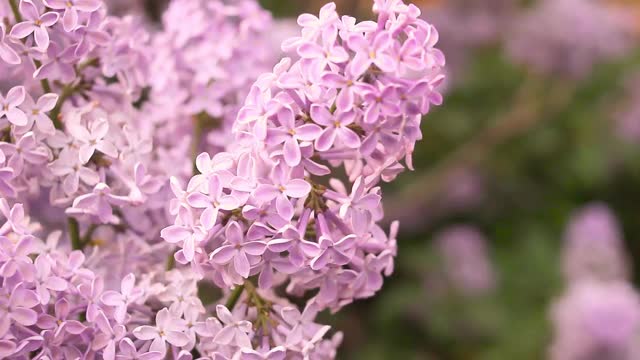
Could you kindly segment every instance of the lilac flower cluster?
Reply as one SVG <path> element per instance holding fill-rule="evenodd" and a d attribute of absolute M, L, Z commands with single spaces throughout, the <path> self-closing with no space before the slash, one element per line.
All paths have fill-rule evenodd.
<path fill-rule="evenodd" d="M 640 348 L 637 343 L 637 335 L 640 330 L 640 296 L 630 283 L 618 281 L 608 283 L 589 281 L 582 281 L 570 285 L 563 297 L 556 302 L 552 309 L 552 319 L 556 336 L 550 350 L 550 360 L 608 359 L 632 360 L 640 357 Z"/>
<path fill-rule="evenodd" d="M 576 211 L 566 229 L 563 257 L 564 273 L 566 278 L 570 281 L 586 278 L 609 279 L 617 279 L 622 280 L 627 279 L 629 274 L 628 263 L 625 254 L 623 239 L 619 223 L 612 211 L 603 203 L 594 203 Z"/>
<path fill-rule="evenodd" d="M 406 166 L 411 168 L 411 155 L 416 141 L 421 138 L 420 123 L 432 104 L 440 104 L 442 99 L 436 89 L 443 79 L 444 56 L 434 46 L 439 37 L 434 27 L 419 18 L 420 10 L 397 0 L 377 0 L 373 6 L 379 20 L 359 22 L 348 16 L 338 17 L 333 3 L 323 6 L 318 17 L 304 13 L 298 19 L 302 34 L 284 41 L 283 48 L 299 60 L 284 59 L 254 84 L 233 126 L 234 140 L 227 151 L 212 155 L 201 153 L 196 160 L 197 173 L 185 186 L 172 179 L 174 224 L 162 230 L 162 238 L 179 248 L 175 255 L 176 263 L 190 265 L 191 270 L 225 290 L 231 287 L 230 299 L 240 293 L 241 305 L 229 309 L 233 316 L 221 313 L 217 316 L 237 329 L 234 335 L 225 335 L 225 342 L 241 353 L 253 345 L 270 352 L 283 350 L 288 354 L 304 353 L 307 345 L 316 343 L 326 331 L 311 322 L 315 312 L 328 308 L 335 312 L 355 299 L 370 297 L 382 287 L 383 276 L 391 274 L 396 248 L 397 223 L 386 235 L 377 223 L 382 217 L 380 181 L 392 181 Z M 313 292 L 302 315 L 296 312 L 292 323 L 278 308 L 273 288 L 283 288 L 289 295 L 301 297 Z M 342 166 L 350 186 L 335 178 L 324 180 Z M 293 324 L 285 340 L 280 327 Z M 254 332 L 244 321 L 253 316 Z"/>
<path fill-rule="evenodd" d="M 628 266 L 624 254 L 622 234 L 615 216 L 607 206 L 598 202 L 587 206 L 575 212 L 567 228 L 563 262 L 567 284 L 566 292 L 552 305 L 551 318 L 555 335 L 550 348 L 550 358 L 556 360 L 601 359 L 634 359 L 640 357 L 640 348 L 637 344 L 637 335 L 640 331 L 640 295 L 628 280 Z"/>
<path fill-rule="evenodd" d="M 231 128 L 236 116 L 252 85 L 259 75 L 268 72 L 281 56 L 270 40 L 270 33 L 273 26 L 271 15 L 260 7 L 256 0 L 244 0 L 231 2 L 199 0 L 173 0 L 164 14 L 162 31 L 155 35 L 153 41 L 154 57 L 150 65 L 151 72 L 158 75 L 150 78 L 150 100 L 144 114 L 165 136 L 162 146 L 171 147 L 190 139 L 192 150 L 196 154 L 203 150 L 222 151 L 231 140 Z M 176 158 L 176 163 L 182 162 L 183 158 Z"/>
<path fill-rule="evenodd" d="M 375 1 L 378 22 L 358 23 L 351 17 L 339 18 L 332 3 L 324 7 L 319 17 L 306 14 L 297 19 L 303 34 L 285 42 L 285 48 L 300 58 L 297 63 L 285 58 L 269 73 L 266 66 L 279 55 L 266 38 L 272 24 L 270 16 L 253 1 L 173 0 L 163 19 L 163 28 L 156 31 L 135 16 L 112 17 L 101 0 L 6 0 L 0 6 L 0 187 L 0 359 L 96 359 L 323 359 L 334 358 L 342 333 L 327 335 L 331 327 L 315 323 L 316 314 L 327 308 L 336 310 L 355 299 L 371 296 L 382 287 L 383 275 L 390 275 L 396 250 L 396 223 L 388 236 L 376 223 L 382 216 L 378 180 L 390 181 L 411 162 L 411 152 L 419 137 L 421 116 L 442 100 L 436 89 L 442 80 L 443 55 L 434 47 L 438 35 L 414 7 L 397 0 Z M 210 282 L 223 289 L 223 298 L 206 304 L 199 298 L 199 286 Z M 306 291 L 320 290 L 302 309 L 275 293 L 284 285 L 289 295 L 302 296 Z M 324 177 L 343 164 L 352 186 L 351 193 L 336 178 L 322 184 Z M 219 153 L 197 155 L 201 148 Z"/>
<path fill-rule="evenodd" d="M 438 234 L 435 241 L 442 259 L 445 278 L 456 292 L 467 295 L 477 295 L 489 292 L 495 288 L 496 278 L 491 260 L 488 253 L 486 240 L 480 231 L 470 226 L 458 225 L 450 227 Z"/>

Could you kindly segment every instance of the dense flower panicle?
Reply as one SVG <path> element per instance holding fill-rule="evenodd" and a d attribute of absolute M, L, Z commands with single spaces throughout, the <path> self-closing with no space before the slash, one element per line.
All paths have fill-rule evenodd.
<path fill-rule="evenodd" d="M 457 292 L 470 295 L 481 294 L 494 289 L 496 281 L 493 267 L 488 255 L 485 238 L 477 229 L 468 226 L 459 225 L 447 229 L 440 233 L 435 240 L 443 260 L 445 276 L 455 290 Z"/>
<path fill-rule="evenodd" d="M 273 72 L 260 77 L 253 87 L 233 126 L 237 142 L 226 152 L 212 158 L 202 153 L 196 162 L 198 172 L 184 188 L 173 189 L 181 204 L 175 207 L 176 223 L 161 232 L 164 239 L 181 247 L 175 257 L 179 263 L 190 263 L 206 277 L 211 278 L 221 287 L 240 285 L 250 276 L 258 274 L 264 284 L 288 280 L 288 290 L 292 295 L 319 288 L 319 293 L 309 302 L 336 310 L 357 298 L 370 296 L 382 286 L 382 274 L 390 274 L 396 249 L 394 229 L 388 237 L 376 223 L 382 216 L 379 180 L 390 181 L 403 170 L 402 159 L 411 167 L 411 155 L 415 142 L 421 138 L 420 121 L 431 105 L 441 103 L 441 98 L 436 89 L 442 80 L 443 55 L 434 46 L 438 36 L 434 28 L 419 18 L 420 12 L 416 7 L 396 1 L 377 1 L 379 21 L 357 23 L 350 17 L 338 17 L 333 3 L 322 7 L 319 17 L 306 14 L 297 18 L 303 33 L 284 42 L 282 47 L 300 57 L 295 63 L 286 58 L 275 67 Z M 353 185 L 349 188 L 336 179 L 322 185 L 318 180 L 343 165 Z"/>
<path fill-rule="evenodd" d="M 251 86 L 258 76 L 270 70 L 280 57 L 279 44 L 274 47 L 271 31 L 274 22 L 268 12 L 262 9 L 256 1 L 246 0 L 232 2 L 197 0 L 173 0 L 162 17 L 163 30 L 155 36 L 153 41 L 154 57 L 150 66 L 153 73 L 158 75 L 151 78 L 150 102 L 144 108 L 145 115 L 171 143 L 163 144 L 168 147 L 178 141 L 193 137 L 194 152 L 205 150 L 220 152 L 231 140 L 230 131 L 239 109 L 247 95 Z"/>
<path fill-rule="evenodd" d="M 135 16 L 115 17 L 101 0 L 11 0 L 0 5 L 0 103 L 0 358 L 192 359 L 195 353 L 205 359 L 333 359 L 343 336 L 339 332 L 329 336 L 330 327 L 315 322 L 316 313 L 328 308 L 335 311 L 356 299 L 372 296 L 382 287 L 383 276 L 391 274 L 396 250 L 397 222 L 388 234 L 377 224 L 383 216 L 379 180 L 390 181 L 411 164 L 411 154 L 420 134 L 420 118 L 443 100 L 437 89 L 442 80 L 443 54 L 434 48 L 438 35 L 432 26 L 420 19 L 419 9 L 396 0 L 374 1 L 379 20 L 359 23 L 349 16 L 339 18 L 332 3 L 324 7 L 318 17 L 307 14 L 298 17 L 301 34 L 284 42 L 283 48 L 298 60 L 284 59 L 268 72 L 280 53 L 268 39 L 272 18 L 253 0 L 234 1 L 172 0 L 159 30 Z M 197 296 L 203 280 L 224 289 L 223 299 L 206 305 Z M 318 289 L 302 310 L 275 293 L 278 286 L 294 297 Z M 323 178 L 343 166 L 349 183 Z"/>
<path fill-rule="evenodd" d="M 614 279 L 625 280 L 628 276 L 629 269 L 625 255 L 624 244 L 620 226 L 615 215 L 605 204 L 595 203 L 586 206 L 576 211 L 566 229 L 563 256 L 563 265 L 565 277 L 571 281 L 586 278 L 593 278 L 609 280 Z"/>
<path fill-rule="evenodd" d="M 514 19 L 513 26 L 507 38 L 506 47 L 508 55 L 516 61 L 527 65 L 536 71 L 542 73 L 577 78 L 586 76 L 595 64 L 616 59 L 628 53 L 632 48 L 635 19 L 629 12 L 606 1 L 594 0 L 543 0 L 535 4 L 533 8 Z"/>
<path fill-rule="evenodd" d="M 312 324 L 313 313 L 325 308 L 335 311 L 356 299 L 371 296 L 381 288 L 384 275 L 391 274 L 396 248 L 397 223 L 388 235 L 376 224 L 383 216 L 379 180 L 390 181 L 405 167 L 399 162 L 404 159 L 409 168 L 415 142 L 421 138 L 420 121 L 431 105 L 442 102 L 437 89 L 442 80 L 443 55 L 434 47 L 438 34 L 431 25 L 417 18 L 421 14 L 416 7 L 397 1 L 375 1 L 379 21 L 356 23 L 354 18 L 337 16 L 334 3 L 323 6 L 318 17 L 306 14 L 298 18 L 302 33 L 284 42 L 282 47 L 299 60 L 283 59 L 272 72 L 261 76 L 253 86 L 233 125 L 235 141 L 226 152 L 212 156 L 202 152 L 196 159 L 197 174 L 185 186 L 173 179 L 175 224 L 164 229 L 161 234 L 164 239 L 180 248 L 174 257 L 178 263 L 189 264 L 194 271 L 223 288 L 252 288 L 244 295 L 255 308 L 238 306 L 231 313 L 248 312 L 243 316 L 230 316 L 218 306 L 218 317 L 223 323 L 224 342 L 247 357 L 248 343 L 257 348 L 262 357 L 279 358 L 285 349 L 287 356 L 307 355 L 309 351 L 329 351 L 322 356 L 331 357 L 339 340 L 321 340 L 328 328 Z M 280 313 L 276 306 L 268 307 L 255 295 L 268 296 L 270 288 L 284 284 L 289 295 L 300 296 L 311 290 L 318 290 L 303 313 L 289 319 L 289 311 Z M 344 165 L 351 185 L 347 186 L 336 178 L 322 184 L 322 178 Z M 257 330 L 240 321 L 257 310 Z M 255 290 L 247 278 L 257 276 L 259 288 Z M 284 337 L 278 332 L 291 323 L 290 334 Z M 282 344 L 283 349 L 268 347 L 269 343 Z M 306 330 L 300 330 L 299 320 Z M 227 328 L 232 323 L 234 332 Z"/>
<path fill-rule="evenodd" d="M 550 358 L 556 360 L 601 359 L 631 360 L 637 358 L 640 353 L 637 341 L 637 335 L 640 330 L 640 298 L 636 290 L 629 283 L 615 281 L 608 283 L 585 280 L 573 283 L 566 292 L 553 306 L 551 315 L 553 324 L 554 340 L 550 350 Z"/>

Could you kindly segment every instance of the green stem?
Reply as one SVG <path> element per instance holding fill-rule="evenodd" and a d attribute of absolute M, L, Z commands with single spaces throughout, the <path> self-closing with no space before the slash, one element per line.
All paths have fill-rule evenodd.
<path fill-rule="evenodd" d="M 100 64 L 100 59 L 98 58 L 91 58 L 77 65 L 76 70 L 76 76 L 80 76 L 83 71 L 87 68 L 90 67 L 99 66 Z"/>
<path fill-rule="evenodd" d="M 18 4 L 16 0 L 8 0 L 12 11 L 17 23 L 24 21 L 19 10 L 19 8 Z"/>
<path fill-rule="evenodd" d="M 231 311 L 233 310 L 245 288 L 244 284 L 235 287 L 232 291 L 225 305 L 227 309 Z"/>
<path fill-rule="evenodd" d="M 174 268 L 175 268 L 176 263 L 175 259 L 174 252 L 171 252 L 167 259 L 166 270 L 168 271 L 173 269 Z"/>
<path fill-rule="evenodd" d="M 256 288 L 254 284 L 249 281 L 245 281 L 245 286 L 248 296 L 250 304 L 253 304 L 257 311 L 257 318 L 254 324 L 254 329 L 262 329 L 263 335 L 267 335 L 270 329 L 277 325 L 273 319 L 272 320 L 270 316 L 272 304 L 267 300 L 261 297 L 258 293 Z"/>
<path fill-rule="evenodd" d="M 76 219 L 69 216 L 68 221 L 68 226 L 69 234 L 71 241 L 73 251 L 74 250 L 82 250 L 83 246 L 81 241 L 79 229 L 79 225 Z"/>
<path fill-rule="evenodd" d="M 60 118 L 60 116 L 63 104 L 73 95 L 78 88 L 78 86 L 69 85 L 65 85 L 62 90 L 62 92 L 55 107 L 54 107 L 50 113 L 50 116 L 54 124 L 57 129 L 63 129 L 64 126 Z"/>
<path fill-rule="evenodd" d="M 91 243 L 93 234 L 97 228 L 98 226 L 95 224 L 91 224 L 87 230 L 85 234 L 81 239 L 81 247 L 83 248 L 89 244 Z"/>

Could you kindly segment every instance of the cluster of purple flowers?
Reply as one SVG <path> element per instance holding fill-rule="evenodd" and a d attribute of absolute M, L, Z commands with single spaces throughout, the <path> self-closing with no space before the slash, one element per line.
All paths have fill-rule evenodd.
<path fill-rule="evenodd" d="M 304 14 L 297 20 L 303 29 L 301 35 L 285 41 L 283 48 L 294 53 L 300 59 L 294 63 L 286 57 L 269 73 L 260 77 L 252 89 L 234 124 L 235 141 L 228 151 L 211 156 L 203 152 L 196 159 L 197 173 L 184 188 L 173 182 L 175 224 L 162 230 L 163 239 L 180 247 L 175 256 L 177 263 L 190 264 L 193 270 L 223 288 L 247 286 L 249 277 L 256 277 L 260 290 L 266 290 L 285 284 L 288 294 L 300 296 L 315 289 L 318 293 L 307 302 L 307 307 L 329 308 L 335 312 L 355 299 L 372 296 L 382 285 L 383 274 L 391 273 L 396 247 L 394 226 L 389 236 L 375 223 L 382 217 L 379 180 L 390 181 L 405 167 L 399 163 L 404 158 L 411 167 L 410 154 L 421 136 L 419 126 L 422 115 L 427 113 L 430 105 L 442 101 L 436 89 L 442 78 L 443 55 L 433 47 L 438 38 L 435 29 L 419 18 L 418 8 L 395 1 L 377 1 L 374 9 L 379 15 L 378 22 L 357 22 L 351 17 L 338 17 L 333 3 L 322 7 L 319 17 Z M 352 185 L 350 193 L 342 182 L 334 178 L 323 184 L 323 178 L 342 165 Z M 271 337 L 274 343 L 276 334 L 267 323 L 253 338 Z"/>
<path fill-rule="evenodd" d="M 404 168 L 398 161 L 406 157 L 408 166 L 414 144 L 421 136 L 419 126 L 421 115 L 428 112 L 430 104 L 441 100 L 435 88 L 441 81 L 442 54 L 433 47 L 437 39 L 435 29 L 419 18 L 419 9 L 394 1 L 375 2 L 379 21 L 357 23 L 350 17 L 339 18 L 332 3 L 323 7 L 319 17 L 304 14 L 298 19 L 303 35 L 287 40 L 282 47 L 296 52 L 300 60 L 292 64 L 287 57 L 275 67 L 274 72 L 261 76 L 253 87 L 234 125 L 236 141 L 229 151 L 211 157 L 204 152 L 195 160 L 198 172 L 183 190 L 174 183 L 176 223 L 162 231 L 163 239 L 180 246 L 175 259 L 181 263 L 191 263 L 195 271 L 213 279 L 221 288 L 242 285 L 249 276 L 258 276 L 260 288 L 266 289 L 287 280 L 289 293 L 298 294 L 317 288 L 320 292 L 309 302 L 336 310 L 355 298 L 372 296 L 382 285 L 382 272 L 390 273 L 395 252 L 395 231 L 388 237 L 375 222 L 381 218 L 380 189 L 375 186 L 379 179 L 390 181 Z M 351 194 L 337 178 L 322 184 L 322 178 L 343 165 L 352 184 Z"/>
<path fill-rule="evenodd" d="M 637 343 L 637 335 L 640 331 L 640 295 L 630 282 L 621 229 L 613 212 L 605 204 L 597 203 L 586 206 L 575 213 L 567 227 L 563 262 L 567 284 L 565 292 L 553 305 L 551 312 L 554 334 L 554 339 L 550 349 L 550 358 L 556 360 L 601 359 L 612 359 L 631 360 L 640 357 L 640 348 Z"/>
<path fill-rule="evenodd" d="M 495 289 L 497 280 L 495 272 L 489 254 L 486 238 L 478 229 L 468 225 L 456 225 L 447 228 L 436 236 L 435 241 L 439 255 L 442 259 L 443 264 L 444 279 L 454 292 L 465 295 L 482 295 Z"/>
<path fill-rule="evenodd" d="M 163 145 L 169 147 L 186 143 L 196 155 L 204 149 L 220 151 L 232 140 L 231 128 L 240 107 L 258 76 L 269 71 L 280 58 L 280 53 L 269 40 L 273 22 L 270 14 L 259 6 L 255 0 L 244 0 L 231 2 L 199 0 L 172 0 L 162 19 L 163 30 L 155 35 L 152 44 L 154 55 L 150 67 L 152 73 L 163 75 L 150 77 L 150 101 L 144 116 L 154 123 L 160 132 L 164 134 Z M 183 162 L 184 158 L 176 158 L 176 163 Z"/>
<path fill-rule="evenodd" d="M 268 39 L 272 18 L 252 0 L 237 1 L 173 0 L 158 31 L 134 16 L 108 16 L 107 5 L 101 0 L 7 0 L 0 3 L 0 252 L 0 359 L 193 359 L 333 359 L 342 334 L 327 335 L 331 327 L 315 323 L 316 313 L 328 308 L 335 311 L 356 299 L 372 296 L 393 269 L 397 224 L 386 234 L 377 223 L 383 217 L 379 181 L 391 181 L 406 167 L 411 168 L 411 154 L 420 135 L 421 117 L 442 100 L 437 88 L 443 79 L 444 56 L 434 46 L 439 37 L 434 27 L 419 18 L 420 10 L 399 0 L 375 0 L 376 22 L 337 16 L 334 3 L 324 6 L 318 17 L 306 13 L 298 18 L 302 33 L 282 44 L 298 61 L 286 58 L 268 71 L 280 53 Z M 206 304 L 199 297 L 199 285 L 210 282 L 223 290 L 222 299 Z M 289 296 L 310 298 L 302 310 L 282 296 L 284 288 Z M 351 190 L 336 178 L 339 166 L 344 168 Z"/>

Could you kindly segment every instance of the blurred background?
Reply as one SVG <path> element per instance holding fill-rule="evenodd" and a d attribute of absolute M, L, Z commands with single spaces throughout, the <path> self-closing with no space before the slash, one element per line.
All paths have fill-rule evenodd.
<path fill-rule="evenodd" d="M 433 110 L 423 121 L 423 138 L 414 154 L 415 171 L 405 173 L 384 191 L 386 218 L 400 220 L 399 249 L 395 272 L 375 298 L 354 304 L 326 320 L 345 333 L 340 358 L 348 359 L 507 359 L 612 360 L 640 359 L 640 301 L 636 286 L 640 278 L 640 144 L 640 2 L 631 0 L 416 0 L 425 18 L 436 25 L 449 66 L 444 105 Z M 317 13 L 324 1 L 262 0 L 262 4 L 276 16 L 284 33 L 295 27 L 295 17 L 302 12 Z M 340 13 L 370 19 L 371 0 L 337 0 Z M 147 1 L 146 12 L 152 20 L 161 14 L 161 1 Z"/>

